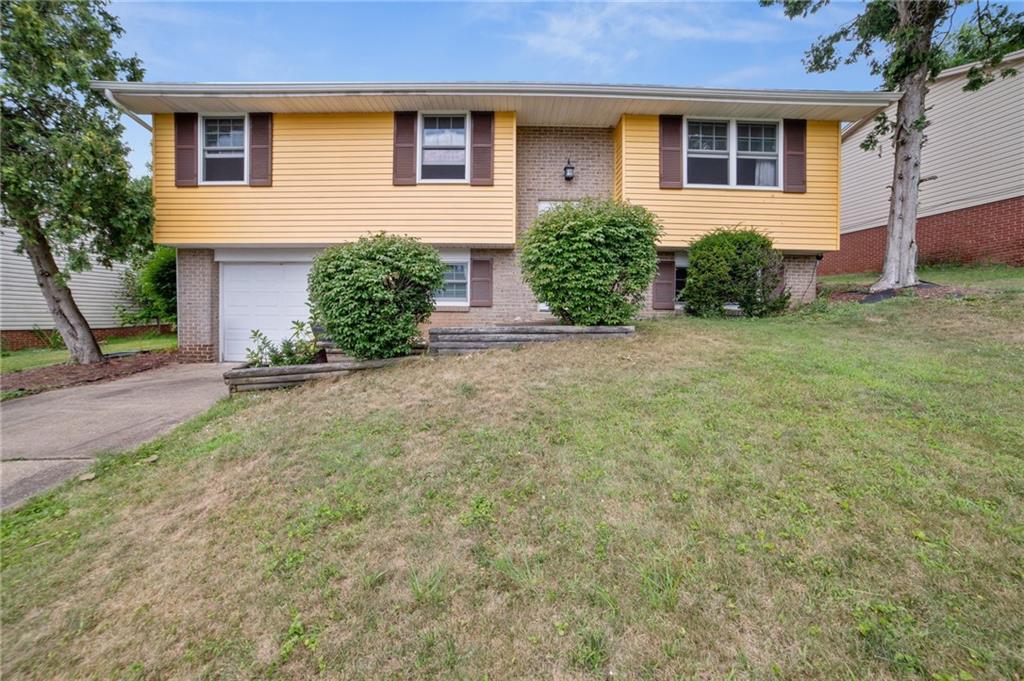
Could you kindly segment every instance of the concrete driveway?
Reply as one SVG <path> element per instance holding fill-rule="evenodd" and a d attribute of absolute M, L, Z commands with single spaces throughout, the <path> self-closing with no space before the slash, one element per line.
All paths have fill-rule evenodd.
<path fill-rule="evenodd" d="M 8 508 L 85 470 L 101 452 L 134 448 L 208 408 L 229 393 L 221 377 L 231 364 L 173 364 L 108 382 L 65 388 L 3 402 L 0 406 L 0 506 Z"/>

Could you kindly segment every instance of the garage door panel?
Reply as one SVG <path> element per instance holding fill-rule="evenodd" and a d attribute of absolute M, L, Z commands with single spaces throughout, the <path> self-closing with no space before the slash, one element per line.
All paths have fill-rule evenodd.
<path fill-rule="evenodd" d="M 290 336 L 292 321 L 309 319 L 307 301 L 307 279 L 310 263 L 252 263 L 226 262 L 221 264 L 221 270 L 223 359 L 227 361 L 244 361 L 247 348 L 251 345 L 251 332 L 258 329 L 273 341 L 278 342 Z"/>

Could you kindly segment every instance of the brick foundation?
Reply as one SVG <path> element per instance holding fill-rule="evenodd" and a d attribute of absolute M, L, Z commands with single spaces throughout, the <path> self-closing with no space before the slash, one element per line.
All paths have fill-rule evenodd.
<path fill-rule="evenodd" d="M 178 249 L 177 265 L 178 335 L 179 362 L 214 362 L 219 360 L 219 265 L 214 260 L 214 251 L 210 249 Z"/>
<path fill-rule="evenodd" d="M 37 330 L 1 330 L 0 335 L 0 346 L 6 351 L 15 351 L 35 348 L 39 349 L 49 347 L 47 343 L 38 335 Z M 130 337 L 151 332 L 172 333 L 174 328 L 170 325 L 143 325 L 136 326 L 101 328 L 92 328 L 93 333 L 97 340 L 101 341 L 111 338 Z M 51 332 L 53 329 L 46 329 L 45 332 Z"/>
<path fill-rule="evenodd" d="M 920 218 L 917 224 L 918 261 L 922 264 L 953 263 L 1001 263 L 1018 266 L 1024 265 L 1024 196 Z M 884 259 L 887 227 L 883 226 L 842 234 L 840 251 L 826 254 L 818 274 L 833 274 L 881 271 Z"/>
<path fill-rule="evenodd" d="M 812 302 L 816 296 L 817 276 L 820 262 L 815 255 L 784 255 L 784 285 L 791 295 L 790 305 L 797 306 Z"/>

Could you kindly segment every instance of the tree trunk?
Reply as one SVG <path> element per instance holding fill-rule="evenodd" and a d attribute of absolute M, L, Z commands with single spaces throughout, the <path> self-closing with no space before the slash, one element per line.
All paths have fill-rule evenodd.
<path fill-rule="evenodd" d="M 49 244 L 37 221 L 29 222 L 19 222 L 19 230 L 25 250 L 32 264 L 37 281 L 55 324 L 73 360 L 81 364 L 89 364 L 103 361 L 104 357 L 86 319 L 79 309 L 67 285 L 57 276 L 59 272 Z"/>
<path fill-rule="evenodd" d="M 914 286 L 919 283 L 916 273 L 917 256 L 916 227 L 921 174 L 921 157 L 924 140 L 925 100 L 929 70 L 923 59 L 921 65 L 902 80 L 903 94 L 898 103 L 893 137 L 894 155 L 894 167 L 887 227 L 886 253 L 881 277 L 870 288 L 872 292 Z M 901 28 L 917 28 L 919 33 L 910 49 L 921 54 L 930 49 L 933 26 L 921 26 L 914 16 L 914 0 L 904 0 L 898 3 Z"/>

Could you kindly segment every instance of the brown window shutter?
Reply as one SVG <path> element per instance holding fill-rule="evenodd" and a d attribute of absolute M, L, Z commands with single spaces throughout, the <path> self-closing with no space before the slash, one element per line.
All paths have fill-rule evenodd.
<path fill-rule="evenodd" d="M 197 185 L 198 169 L 198 113 L 174 113 L 175 177 L 175 185 L 181 187 Z"/>
<path fill-rule="evenodd" d="M 474 186 L 492 186 L 494 171 L 494 112 L 482 112 L 476 111 L 471 113 L 471 155 L 470 184 Z"/>
<path fill-rule="evenodd" d="M 806 149 L 807 121 L 803 119 L 784 119 L 783 124 L 784 152 L 783 170 L 784 178 L 784 192 L 791 193 L 806 193 Z"/>
<path fill-rule="evenodd" d="M 249 185 L 254 186 L 272 186 L 272 133 L 273 115 L 269 113 L 251 113 L 249 117 Z"/>
<path fill-rule="evenodd" d="M 393 185 L 415 185 L 417 178 L 416 160 L 417 142 L 417 112 L 394 112 L 394 119 Z"/>
<path fill-rule="evenodd" d="M 682 170 L 683 117 L 678 115 L 661 115 L 659 123 L 659 146 L 660 188 L 679 189 L 683 188 Z"/>
<path fill-rule="evenodd" d="M 470 273 L 470 307 L 491 307 L 493 303 L 493 262 L 491 258 L 472 258 Z"/>
<path fill-rule="evenodd" d="M 675 261 L 659 261 L 657 265 L 657 273 L 653 284 L 652 301 L 652 308 L 656 310 L 673 310 L 675 307 Z"/>

